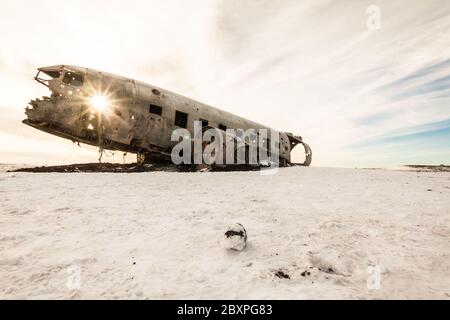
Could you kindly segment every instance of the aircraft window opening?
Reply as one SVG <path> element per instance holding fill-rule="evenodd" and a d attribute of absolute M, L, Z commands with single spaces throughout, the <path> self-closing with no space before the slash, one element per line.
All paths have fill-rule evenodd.
<path fill-rule="evenodd" d="M 203 119 L 199 119 L 199 120 L 201 123 L 202 128 L 206 127 L 207 125 L 208 127 L 208 122 L 209 124 L 208 120 Z"/>
<path fill-rule="evenodd" d="M 59 71 L 41 71 L 45 74 L 49 76 L 53 79 L 59 78 L 59 77 L 61 74 L 61 72 Z"/>
<path fill-rule="evenodd" d="M 227 127 L 225 125 L 221 124 L 218 125 L 220 126 L 218 126 L 220 130 L 226 131 Z"/>
<path fill-rule="evenodd" d="M 159 115 L 161 116 L 162 114 L 162 107 L 152 104 L 150 104 L 149 108 L 149 112 L 154 114 Z"/>
<path fill-rule="evenodd" d="M 183 112 L 177 111 L 176 109 L 175 120 L 175 126 L 181 127 L 183 128 L 187 128 L 187 124 L 188 114 Z"/>
<path fill-rule="evenodd" d="M 47 70 L 45 71 L 41 70 L 40 69 L 34 78 L 36 81 L 48 87 L 50 81 L 57 79 L 61 76 L 61 72 L 59 71 L 55 71 Z"/>
<path fill-rule="evenodd" d="M 63 83 L 75 86 L 82 86 L 82 85 L 84 81 L 83 76 L 80 74 L 69 71 L 67 71 L 64 75 L 63 79 L 62 80 Z"/>
<path fill-rule="evenodd" d="M 264 146 L 266 149 L 266 150 L 270 151 L 271 147 L 270 139 L 268 138 L 263 142 L 265 142 Z"/>

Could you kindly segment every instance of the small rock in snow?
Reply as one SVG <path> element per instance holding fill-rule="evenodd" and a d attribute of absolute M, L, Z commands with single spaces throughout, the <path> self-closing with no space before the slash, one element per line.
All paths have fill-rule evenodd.
<path fill-rule="evenodd" d="M 239 251 L 243 250 L 245 248 L 247 239 L 247 233 L 245 229 L 242 224 L 238 223 L 237 223 L 232 226 L 229 226 L 223 237 L 222 244 L 223 248 Z"/>
<path fill-rule="evenodd" d="M 286 279 L 290 279 L 290 275 L 286 272 L 280 269 L 281 270 L 276 270 L 275 272 L 275 276 L 279 278 Z"/>

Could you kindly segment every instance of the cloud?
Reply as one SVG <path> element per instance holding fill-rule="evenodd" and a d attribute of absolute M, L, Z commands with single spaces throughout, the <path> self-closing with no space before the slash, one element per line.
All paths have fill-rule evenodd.
<path fill-rule="evenodd" d="M 444 107 L 446 78 L 438 80 L 437 75 L 445 73 L 447 65 L 449 39 L 444 36 L 450 25 L 447 17 L 450 12 L 448 3 L 440 1 L 412 5 L 406 1 L 376 1 L 382 12 L 381 30 L 373 32 L 368 31 L 366 25 L 368 1 L 330 2 L 283 2 L 266 6 L 264 1 L 241 7 L 235 2 L 225 1 L 219 18 L 218 41 L 226 51 L 223 58 L 231 71 L 224 72 L 224 79 L 217 84 L 221 92 L 233 92 L 224 98 L 212 98 L 220 100 L 222 105 L 238 106 L 231 110 L 266 123 L 269 118 L 273 127 L 300 133 L 313 145 L 316 164 L 333 165 L 337 157 L 348 160 L 347 165 L 364 165 L 364 161 L 347 152 L 346 146 L 388 133 L 399 128 L 429 123 L 447 118 L 450 114 Z M 427 84 L 407 83 L 401 88 L 394 84 L 414 72 L 433 73 L 435 78 Z M 444 98 L 437 102 L 436 96 L 425 95 L 432 91 L 442 93 Z M 409 92 L 408 96 L 396 99 L 402 92 Z"/>

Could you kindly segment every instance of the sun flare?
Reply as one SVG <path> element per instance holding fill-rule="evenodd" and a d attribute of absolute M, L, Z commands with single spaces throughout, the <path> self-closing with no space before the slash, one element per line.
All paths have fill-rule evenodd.
<path fill-rule="evenodd" d="M 109 103 L 108 98 L 105 96 L 99 95 L 95 95 L 90 98 L 90 103 L 92 107 L 101 112 L 105 110 L 108 107 Z"/>

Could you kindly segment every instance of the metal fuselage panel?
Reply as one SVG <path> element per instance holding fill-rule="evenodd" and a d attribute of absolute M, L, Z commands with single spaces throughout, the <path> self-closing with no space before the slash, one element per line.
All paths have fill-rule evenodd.
<path fill-rule="evenodd" d="M 26 110 L 27 118 L 23 122 L 36 128 L 71 140 L 99 146 L 108 149 L 139 153 L 149 151 L 169 152 L 177 142 L 171 141 L 172 131 L 180 127 L 175 126 L 175 116 L 177 111 L 187 114 L 186 128 L 193 136 L 194 122 L 202 119 L 208 121 L 208 126 L 218 128 L 220 124 L 232 129 L 272 129 L 268 127 L 216 108 L 161 88 L 127 78 L 91 69 L 67 65 L 58 65 L 49 67 L 39 68 L 40 72 L 51 74 L 52 78 L 44 83 L 37 75 L 36 80 L 47 85 L 52 93 L 50 97 L 32 100 Z M 292 142 L 292 137 L 283 132 L 277 132 L 280 138 L 280 158 L 285 159 L 290 163 L 290 155 L 291 147 L 295 146 Z M 109 104 L 106 112 L 96 112 L 90 104 L 90 98 L 97 95 L 104 95 L 108 97 Z M 161 114 L 149 112 L 151 105 L 161 108 Z"/>

